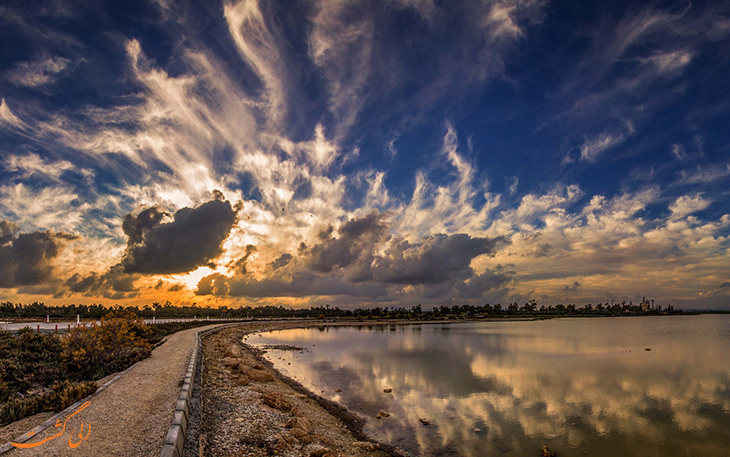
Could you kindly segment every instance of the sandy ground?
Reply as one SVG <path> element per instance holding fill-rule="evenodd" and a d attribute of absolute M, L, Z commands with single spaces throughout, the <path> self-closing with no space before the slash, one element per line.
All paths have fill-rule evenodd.
<path fill-rule="evenodd" d="M 55 413 L 49 412 L 42 412 L 37 414 L 27 417 L 15 422 L 6 425 L 0 428 L 0 444 L 4 444 L 19 436 L 45 421 L 46 420 L 55 415 Z"/>
<path fill-rule="evenodd" d="M 172 420 L 172 416 L 195 341 L 195 333 L 212 326 L 181 331 L 169 336 L 163 344 L 154 350 L 149 358 L 142 361 L 113 384 L 91 399 L 89 405 L 65 421 L 65 426 L 50 427 L 28 442 L 36 443 L 62 432 L 60 436 L 30 449 L 13 449 L 2 457 L 39 456 L 121 456 L 125 457 L 148 456 L 159 456 L 163 441 Z M 23 432 L 34 426 L 29 425 Z"/>

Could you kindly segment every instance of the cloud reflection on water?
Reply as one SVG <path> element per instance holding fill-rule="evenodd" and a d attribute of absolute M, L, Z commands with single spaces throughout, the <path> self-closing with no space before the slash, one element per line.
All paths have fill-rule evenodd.
<path fill-rule="evenodd" d="M 473 323 L 447 325 L 360 327 L 274 331 L 252 342 L 271 344 L 299 344 L 311 349 L 303 353 L 269 351 L 274 363 L 306 386 L 368 418 L 368 431 L 417 455 L 489 455 L 507 447 L 518 455 L 531 455 L 545 443 L 558 450 L 562 456 L 579 455 L 588 450 L 592 456 L 635 455 L 649 456 L 678 455 L 724 456 L 730 442 L 730 356 L 728 352 L 730 317 L 720 316 L 561 320 L 530 322 Z M 390 412 L 392 417 L 381 420 L 372 419 L 381 409 Z M 428 418 L 433 425 L 422 426 L 417 419 Z M 382 390 L 392 386 L 390 395 Z"/>

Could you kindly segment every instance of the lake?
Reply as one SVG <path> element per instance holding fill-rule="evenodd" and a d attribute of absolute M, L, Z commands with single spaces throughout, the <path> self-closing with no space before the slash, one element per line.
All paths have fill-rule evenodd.
<path fill-rule="evenodd" d="M 337 402 L 367 419 L 365 431 L 376 439 L 393 444 L 417 456 L 536 456 L 545 444 L 560 457 L 579 456 L 703 457 L 726 456 L 730 454 L 730 316 L 720 315 L 603 318 L 571 318 L 534 321 L 335 327 L 275 331 L 248 337 L 247 344 L 298 345 L 305 351 L 268 350 L 267 355 L 277 369 L 324 397 Z M 390 417 L 375 419 L 380 410 L 390 413 Z"/>

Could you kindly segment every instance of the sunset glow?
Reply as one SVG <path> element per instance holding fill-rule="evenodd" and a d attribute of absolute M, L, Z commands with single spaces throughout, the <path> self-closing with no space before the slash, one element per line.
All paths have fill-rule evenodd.
<path fill-rule="evenodd" d="M 429 0 L 376 2 L 145 1 L 80 4 L 64 0 L 36 8 L 17 1 L 2 5 L 0 63 L 0 299 L 16 302 L 134 304 L 165 302 L 232 307 L 271 304 L 297 307 L 328 304 L 342 308 L 538 301 L 545 304 L 641 301 L 643 296 L 682 308 L 730 308 L 730 40 L 730 6 L 727 2 L 681 3 L 502 1 L 440 3 Z"/>

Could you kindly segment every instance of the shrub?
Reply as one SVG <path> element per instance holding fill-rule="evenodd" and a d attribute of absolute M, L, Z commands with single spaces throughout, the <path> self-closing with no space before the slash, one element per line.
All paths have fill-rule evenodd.
<path fill-rule="evenodd" d="M 206 322 L 180 323 L 170 323 L 148 326 L 137 315 L 118 307 L 102 317 L 100 325 L 94 325 L 72 329 L 68 335 L 38 334 L 30 329 L 24 329 L 15 334 L 0 330 L 0 426 L 43 411 L 59 411 L 94 392 L 97 384 L 91 381 L 125 369 L 134 363 L 150 355 L 152 346 L 168 335 L 184 329 L 207 324 Z"/>
<path fill-rule="evenodd" d="M 92 381 L 71 382 L 67 380 L 54 382 L 51 392 L 45 394 L 47 406 L 48 410 L 55 411 L 59 411 L 64 409 L 79 400 L 84 398 L 89 395 L 93 394 L 97 388 L 96 382 Z"/>
<path fill-rule="evenodd" d="M 0 425 L 2 425 L 16 421 L 25 417 L 45 411 L 50 411 L 54 412 L 63 410 L 65 408 L 95 392 L 98 387 L 94 381 L 72 382 L 66 380 L 54 382 L 52 389 L 46 393 L 29 397 L 15 398 L 4 403 L 0 408 Z"/>
<path fill-rule="evenodd" d="M 61 342 L 57 336 L 49 334 L 37 334 L 29 328 L 24 328 L 14 335 L 9 332 L 0 332 L 0 403 L 17 393 L 23 394 L 34 386 L 41 385 L 50 385 L 52 381 L 63 376 L 65 369 L 63 361 L 60 357 L 61 351 Z"/>
<path fill-rule="evenodd" d="M 149 329 L 142 319 L 133 313 L 119 308 L 102 317 L 100 325 L 92 324 L 91 326 L 74 328 L 63 341 L 63 358 L 70 371 L 78 379 L 98 379 L 108 374 L 122 370 L 134 363 L 149 356 L 152 348 L 146 337 Z"/>

